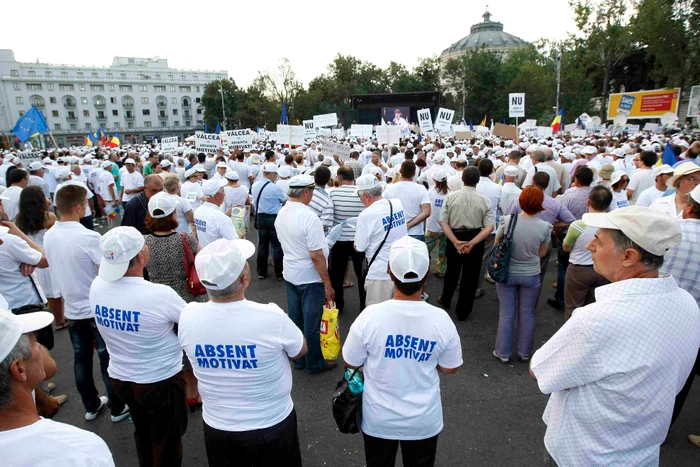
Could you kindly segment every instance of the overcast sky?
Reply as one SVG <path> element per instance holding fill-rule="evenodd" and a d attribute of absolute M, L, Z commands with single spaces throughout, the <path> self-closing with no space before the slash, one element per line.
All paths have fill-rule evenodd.
<path fill-rule="evenodd" d="M 412 68 L 421 57 L 437 56 L 446 48 L 468 34 L 471 25 L 481 21 L 487 4 L 452 0 L 408 1 L 357 0 L 342 2 L 316 0 L 239 2 L 160 2 L 151 0 L 104 2 L 73 0 L 66 2 L 35 0 L 30 2 L 5 2 L 0 30 L 0 48 L 12 49 L 18 61 L 78 65 L 110 66 L 114 56 L 155 57 L 167 58 L 171 67 L 188 69 L 225 70 L 241 86 L 247 86 L 261 71 L 274 69 L 281 58 L 289 58 L 298 77 L 304 84 L 325 71 L 328 64 L 339 52 L 386 67 L 392 60 Z M 541 38 L 562 39 L 575 30 L 572 12 L 566 0 L 491 0 L 488 4 L 493 20 L 503 23 L 505 31 L 530 42 Z"/>

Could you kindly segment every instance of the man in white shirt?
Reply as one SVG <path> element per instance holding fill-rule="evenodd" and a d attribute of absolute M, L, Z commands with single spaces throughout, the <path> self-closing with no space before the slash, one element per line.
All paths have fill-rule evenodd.
<path fill-rule="evenodd" d="M 658 271 L 666 251 L 681 242 L 681 228 L 672 216 L 644 207 L 633 206 L 614 210 L 607 214 L 595 213 L 584 214 L 583 221 L 587 226 L 599 228 L 590 244 L 595 270 L 613 283 L 596 289 L 596 302 L 575 310 L 572 316 L 557 333 L 534 354 L 531 363 L 531 374 L 542 392 L 551 395 L 543 419 L 547 426 L 544 445 L 557 465 L 658 465 L 660 446 L 667 435 L 676 396 L 683 386 L 694 364 L 700 344 L 700 311 L 694 297 L 678 287 L 672 276 L 660 277 Z"/>
<path fill-rule="evenodd" d="M 499 224 L 501 212 L 499 207 L 502 190 L 501 186 L 491 181 L 490 177 L 493 172 L 493 162 L 489 159 L 481 159 L 477 167 L 480 173 L 480 179 L 476 187 L 477 193 L 491 200 L 494 213 L 495 225 Z M 488 263 L 488 259 L 494 246 L 495 234 L 496 228 L 484 241 L 484 250 L 475 298 L 480 298 L 484 296 L 485 292 L 482 287 L 484 280 L 488 274 L 486 268 Z M 550 167 L 543 163 L 538 163 L 537 167 L 542 166 L 547 167 L 556 177 L 556 172 Z M 536 153 L 544 155 L 544 151 L 536 151 Z M 493 283 L 490 277 L 489 282 Z"/>
<path fill-rule="evenodd" d="M 196 168 L 192 167 L 185 172 L 186 181 L 182 185 L 180 189 L 180 196 L 189 202 L 193 210 L 195 210 L 202 205 L 205 199 L 202 189 L 202 185 L 198 182 L 199 176 Z"/>
<path fill-rule="evenodd" d="M 122 207 L 125 207 L 127 202 L 144 190 L 144 177 L 139 172 L 135 170 L 135 160 L 131 158 L 127 158 L 124 163 L 124 169 L 121 174 L 122 195 L 121 200 Z"/>
<path fill-rule="evenodd" d="M 6 179 L 8 188 L 2 193 L 4 210 L 7 216 L 8 220 L 13 221 L 19 211 L 19 201 L 22 190 L 29 185 L 29 173 L 23 169 L 16 168 L 9 172 Z"/>
<path fill-rule="evenodd" d="M 500 200 L 499 201 L 499 206 L 501 213 L 506 213 L 513 200 L 519 197 L 522 191 L 515 183 L 519 175 L 518 166 L 509 165 L 503 170 L 504 178 L 504 183 L 502 187 Z"/>
<path fill-rule="evenodd" d="M 650 208 L 662 211 L 681 220 L 683 211 L 687 203 L 688 195 L 696 186 L 700 185 L 700 167 L 692 162 L 686 162 L 686 163 L 675 166 L 673 176 L 666 181 L 666 187 L 675 189 L 675 193 L 658 199 L 651 204 Z"/>
<path fill-rule="evenodd" d="M 90 309 L 94 310 L 95 320 L 110 353 L 108 373 L 114 392 L 129 406 L 135 432 L 136 449 L 140 465 L 177 466 L 182 464 L 182 437 L 186 431 L 188 415 L 185 400 L 185 382 L 182 372 L 182 351 L 173 327 L 180 320 L 180 314 L 186 303 L 172 288 L 144 280 L 143 272 L 150 259 L 150 252 L 142 234 L 133 227 L 116 227 L 105 234 L 100 241 L 101 261 L 99 275 L 92 284 L 89 297 Z"/>
<path fill-rule="evenodd" d="M 652 203 L 663 196 L 668 190 L 666 182 L 673 174 L 673 168 L 666 164 L 654 168 L 653 171 L 655 181 L 655 185 L 648 188 L 642 192 L 637 199 L 636 205 L 645 207 L 649 207 Z"/>
<path fill-rule="evenodd" d="M 51 194 L 48 183 L 44 180 L 44 176 L 46 171 L 46 167 L 40 161 L 34 161 L 29 166 L 29 171 L 30 175 L 29 180 L 29 186 L 39 186 L 47 199 L 51 201 Z"/>
<path fill-rule="evenodd" d="M 225 179 L 225 177 L 226 173 L 229 168 L 227 163 L 222 161 L 221 161 L 216 164 L 216 170 L 212 177 L 211 176 L 211 180 L 221 180 Z"/>
<path fill-rule="evenodd" d="M 335 293 L 331 284 L 327 266 L 329 251 L 320 220 L 308 206 L 313 196 L 315 184 L 314 179 L 309 175 L 297 175 L 290 180 L 289 191 L 289 200 L 279 212 L 275 221 L 275 228 L 284 253 L 283 274 L 286 285 L 289 316 L 303 333 L 309 345 L 309 351 L 305 358 L 293 361 L 296 369 L 306 368 L 309 373 L 318 373 L 332 369 L 338 364 L 334 361 L 325 361 L 321 352 L 320 339 L 320 326 L 324 302 L 334 300 Z"/>
<path fill-rule="evenodd" d="M 394 287 L 392 300 L 369 306 L 360 314 L 351 327 L 343 349 L 343 358 L 347 367 L 352 369 L 364 366 L 364 385 L 362 401 L 362 429 L 367 465 L 394 465 L 397 449 L 401 446 L 404 465 L 421 466 L 434 466 L 438 437 L 443 427 L 439 372 L 454 375 L 463 362 L 460 339 L 454 323 L 446 312 L 421 300 L 423 288 L 429 274 L 430 258 L 425 244 L 408 236 L 404 236 L 392 244 L 390 251 L 389 272 Z"/>
<path fill-rule="evenodd" d="M 113 467 L 114 463 L 110 452 L 105 442 L 93 433 L 65 424 L 42 418 L 38 414 L 33 394 L 44 380 L 51 376 L 51 366 L 55 370 L 55 364 L 44 347 L 37 340 L 35 332 L 51 324 L 53 317 L 49 312 L 36 312 L 16 316 L 5 310 L 0 310 L 0 372 L 3 376 L 0 380 L 0 449 L 3 465 L 14 466 L 31 466 L 49 463 L 56 465 L 91 466 Z"/>
<path fill-rule="evenodd" d="M 382 196 L 386 199 L 396 199 L 400 200 L 403 207 L 406 218 L 406 226 L 408 235 L 421 241 L 425 241 L 425 230 L 424 221 L 431 215 L 431 207 L 428 192 L 422 184 L 417 184 L 413 180 L 415 174 L 416 166 L 412 160 L 406 160 L 400 166 L 401 181 L 388 185 Z"/>
<path fill-rule="evenodd" d="M 254 175 L 252 174 L 250 166 L 245 162 L 245 154 L 240 151 L 236 153 L 236 160 L 230 160 L 229 165 L 232 170 L 238 173 L 239 177 L 240 183 L 246 187 L 250 190 L 252 183 L 253 183 Z"/>
<path fill-rule="evenodd" d="M 80 185 L 67 184 L 56 191 L 56 206 L 60 214 L 60 221 L 47 231 L 44 237 L 44 247 L 48 261 L 55 266 L 49 269 L 51 278 L 64 300 L 64 314 L 69 324 L 69 333 L 74 352 L 74 371 L 77 388 L 86 410 L 85 420 L 94 420 L 103 407 L 109 406 L 112 421 L 117 422 L 129 417 L 129 409 L 113 391 L 108 372 L 109 354 L 104 341 L 97 328 L 94 315 L 89 302 L 90 287 L 97 274 L 101 258 L 99 246 L 100 234 L 84 227 L 79 221 L 85 215 L 87 207 L 87 190 Z M 100 361 L 101 373 L 108 397 L 104 396 L 99 397 L 93 378 L 93 356 L 95 346 Z"/>
<path fill-rule="evenodd" d="M 230 465 L 233 460 L 241 465 L 285 466 L 301 467 L 301 459 L 296 414 L 291 396 L 292 377 L 289 359 L 301 360 L 308 350 L 303 335 L 283 310 L 274 304 L 262 304 L 246 300 L 245 292 L 251 281 L 250 267 L 247 261 L 255 252 L 255 246 L 249 241 L 220 239 L 203 248 L 195 257 L 195 264 L 200 280 L 207 289 L 210 301 L 206 303 L 189 303 L 181 313 L 178 334 L 180 343 L 192 365 L 203 403 L 202 412 L 207 459 L 210 466 Z"/>
<path fill-rule="evenodd" d="M 462 173 L 468 166 L 468 161 L 464 160 L 456 160 L 454 164 L 457 171 L 456 175 L 451 175 L 447 177 L 447 181 L 448 187 L 450 191 L 456 191 L 460 190 L 464 186 L 462 180 Z M 434 173 L 434 171 L 430 174 Z"/>
<path fill-rule="evenodd" d="M 395 241 L 407 234 L 406 217 L 402 203 L 399 199 L 387 200 L 382 197 L 382 187 L 379 181 L 373 175 L 363 175 L 356 181 L 357 193 L 365 208 L 357 219 L 356 230 L 354 244 L 356 250 L 364 253 L 369 266 L 364 276 L 364 285 L 366 292 L 366 306 L 392 299 L 393 291 L 393 285 L 387 271 L 390 247 Z"/>
<path fill-rule="evenodd" d="M 652 151 L 643 151 L 639 156 L 639 158 L 641 165 L 631 176 L 627 189 L 627 194 L 630 205 L 634 205 L 641 194 L 648 188 L 654 186 L 655 180 L 653 168 L 658 160 L 657 154 Z"/>
<path fill-rule="evenodd" d="M 223 213 L 220 207 L 224 202 L 225 198 L 224 188 L 228 183 L 226 179 L 212 180 L 205 181 L 202 185 L 202 191 L 205 197 L 206 202 L 194 211 L 194 221 L 197 232 L 197 236 L 199 241 L 200 249 L 212 242 L 221 238 L 225 238 L 230 240 L 239 238 L 235 228 L 231 219 Z"/>
<path fill-rule="evenodd" d="M 544 150 L 535 150 L 531 156 L 536 164 L 529 169 L 523 183 L 523 188 L 532 185 L 532 180 L 535 174 L 540 171 L 544 171 L 550 176 L 550 180 L 549 184 L 545 190 L 545 193 L 549 196 L 555 197 L 561 189 L 556 170 L 546 163 L 547 156 Z"/>

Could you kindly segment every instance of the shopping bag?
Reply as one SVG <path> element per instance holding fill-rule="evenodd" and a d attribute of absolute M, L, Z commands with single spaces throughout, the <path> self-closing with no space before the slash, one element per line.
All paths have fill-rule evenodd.
<path fill-rule="evenodd" d="M 339 334 L 338 310 L 332 300 L 324 305 L 320 329 L 320 341 L 323 356 L 325 360 L 333 361 L 337 360 L 340 351 L 341 345 Z"/>
<path fill-rule="evenodd" d="M 245 221 L 246 211 L 244 207 L 234 206 L 231 211 L 230 217 L 236 230 L 237 234 L 239 238 L 245 238 L 246 232 L 246 226 Z"/>

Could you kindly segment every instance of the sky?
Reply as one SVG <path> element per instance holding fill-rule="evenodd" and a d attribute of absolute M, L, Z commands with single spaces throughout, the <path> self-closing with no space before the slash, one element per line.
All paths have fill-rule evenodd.
<path fill-rule="evenodd" d="M 358 0 L 343 2 L 312 0 L 269 0 L 262 2 L 186 2 L 182 1 L 124 0 L 113 2 L 32 0 L 30 13 L 25 2 L 8 2 L 3 7 L 4 20 L 0 25 L 0 48 L 13 50 L 17 61 L 75 65 L 110 66 L 114 56 L 167 58 L 170 67 L 184 69 L 225 70 L 240 88 L 248 86 L 260 71 L 273 71 L 282 57 L 289 59 L 298 78 L 304 85 L 327 70 L 327 66 L 337 54 L 351 55 L 384 68 L 393 60 L 412 69 L 422 57 L 438 56 L 445 49 L 468 34 L 471 25 L 481 21 L 487 5 L 493 20 L 503 23 L 505 31 L 530 42 L 543 38 L 560 40 L 576 30 L 568 0 L 502 0 L 479 3 L 451 0 L 412 1 Z"/>

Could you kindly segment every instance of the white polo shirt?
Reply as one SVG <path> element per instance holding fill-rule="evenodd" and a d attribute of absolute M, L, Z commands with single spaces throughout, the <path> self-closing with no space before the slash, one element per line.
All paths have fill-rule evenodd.
<path fill-rule="evenodd" d="M 195 210 L 204 203 L 203 202 L 202 199 L 204 196 L 202 189 L 201 184 L 194 182 L 190 182 L 189 180 L 182 184 L 180 193 L 182 197 L 187 200 L 190 204 L 193 210 Z"/>
<path fill-rule="evenodd" d="M 329 251 L 320 220 L 310 208 L 302 203 L 289 200 L 280 210 L 275 221 L 275 228 L 284 253 L 283 268 L 283 275 L 285 280 L 295 285 L 299 285 L 322 282 L 321 278 L 314 266 L 310 256 L 311 251 L 322 250 L 327 265 Z"/>
<path fill-rule="evenodd" d="M 436 436 L 443 428 L 440 386 L 437 365 L 451 370 L 462 365 L 462 353 L 459 335 L 452 320 L 445 311 L 421 301 L 391 300 L 369 306 L 358 316 L 352 325 L 343 348 L 343 360 L 353 366 L 364 365 L 364 388 L 362 404 L 362 432 L 378 438 L 401 440 L 420 440 Z"/>
<path fill-rule="evenodd" d="M 127 202 L 134 197 L 138 195 L 138 193 L 128 194 L 127 195 L 126 190 L 131 190 L 139 188 L 144 186 L 144 178 L 139 172 L 135 171 L 129 174 L 128 169 L 124 169 L 123 173 L 121 173 L 121 184 L 123 189 L 125 190 L 122 198 L 122 202 Z"/>
<path fill-rule="evenodd" d="M 109 185 L 114 185 L 113 189 L 116 196 L 118 196 L 117 192 L 114 178 L 111 172 L 109 172 L 101 168 L 97 180 L 97 190 L 98 194 L 102 197 L 104 201 L 113 201 L 113 198 L 111 194 L 109 189 Z"/>
<path fill-rule="evenodd" d="M 287 315 L 275 304 L 261 304 L 245 300 L 227 303 L 190 303 L 184 309 L 180 317 L 178 332 L 179 341 L 191 363 L 198 382 L 198 388 L 203 400 L 203 418 L 206 424 L 215 429 L 227 431 L 244 431 L 267 428 L 281 422 L 291 413 L 293 406 L 291 395 L 292 377 L 289 358 L 297 356 L 301 351 L 304 341 L 303 335 Z"/>
<path fill-rule="evenodd" d="M 239 237 L 231 219 L 221 212 L 220 208 L 211 202 L 206 202 L 195 210 L 194 214 L 194 218 L 200 249 L 212 242 L 219 239 L 224 238 L 229 240 L 238 239 Z"/>
<path fill-rule="evenodd" d="M 428 193 L 424 186 L 411 181 L 400 181 L 400 182 L 389 184 L 384 192 L 383 197 L 386 199 L 399 199 L 402 203 L 407 222 L 411 220 L 420 214 L 422 205 L 431 203 Z M 408 235 L 423 235 L 425 231 L 424 226 L 424 221 L 408 229 Z"/>
<path fill-rule="evenodd" d="M 179 322 L 180 314 L 186 303 L 173 289 L 165 285 L 149 282 L 140 277 L 123 277 L 116 281 L 109 282 L 97 277 L 92 284 L 89 297 L 90 307 L 101 335 L 104 339 L 110 355 L 108 372 L 110 377 L 118 380 L 146 384 L 165 380 L 182 371 L 182 354 L 177 336 L 173 330 L 173 324 Z"/>
<path fill-rule="evenodd" d="M 666 192 L 666 190 L 662 191 L 657 189 L 655 185 L 648 188 L 641 193 L 637 198 L 636 205 L 641 206 L 649 207 L 653 202 L 662 197 Z"/>
<path fill-rule="evenodd" d="M 382 199 L 377 201 L 360 213 L 357 220 L 354 246 L 357 251 L 365 253 L 365 257 L 369 263 L 385 236 L 390 222 L 392 226 L 386 241 L 369 270 L 366 279 L 375 280 L 390 280 L 387 270 L 390 249 L 393 242 L 407 234 L 406 223 L 406 218 L 401 201 L 397 199 L 390 200 L 393 207 L 393 221 L 390 217 L 389 200 Z"/>
<path fill-rule="evenodd" d="M 102 258 L 99 245 L 101 237 L 99 233 L 88 229 L 78 222 L 56 222 L 46 233 L 44 237 L 44 251 L 51 266 L 49 270 L 53 284 L 59 291 L 64 300 L 64 313 L 67 319 L 89 319 L 93 317 L 89 302 L 90 287 L 98 272 L 98 267 Z"/>
<path fill-rule="evenodd" d="M 652 169 L 638 169 L 631 175 L 627 190 L 633 190 L 632 198 L 629 201 L 630 205 L 634 205 L 641 194 L 643 192 L 647 189 L 655 185 L 655 178 Z"/>
<path fill-rule="evenodd" d="M 596 302 L 575 310 L 571 319 L 532 356 L 531 366 L 541 391 L 551 395 L 543 416 L 546 425 L 545 446 L 558 465 L 658 465 L 660 444 L 666 439 L 676 398 L 693 368 L 700 344 L 700 311 L 697 303 L 689 293 L 679 288 L 671 276 L 657 278 L 630 279 L 599 287 L 595 290 Z"/>
<path fill-rule="evenodd" d="M 682 215 L 683 211 L 677 212 L 675 201 L 677 194 L 667 196 L 658 198 L 655 201 L 651 203 L 650 208 L 667 213 L 671 216 L 675 217 L 679 220 L 683 219 Z"/>
<path fill-rule="evenodd" d="M 21 263 L 35 265 L 41 261 L 42 253 L 30 247 L 26 241 L 16 235 L 8 234 L 2 237 L 2 245 L 0 245 L 0 291 L 9 304 L 10 309 L 15 309 L 27 305 L 38 305 L 44 301 L 37 293 L 28 276 L 23 276 L 20 270 Z M 40 286 L 34 277 L 36 286 Z"/>

